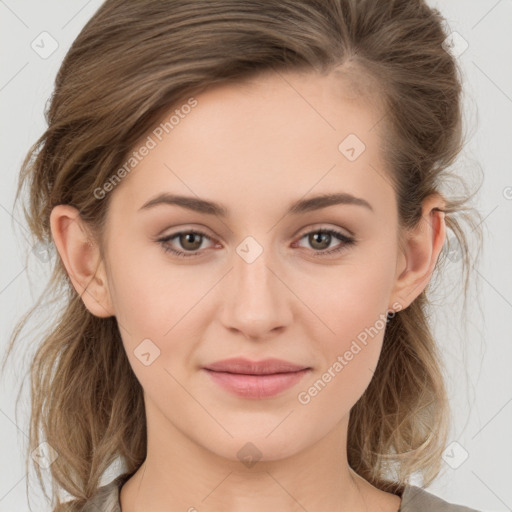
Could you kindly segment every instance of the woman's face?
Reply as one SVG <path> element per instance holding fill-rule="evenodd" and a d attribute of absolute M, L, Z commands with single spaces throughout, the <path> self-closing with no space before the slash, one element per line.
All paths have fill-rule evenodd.
<path fill-rule="evenodd" d="M 233 461 L 250 449 L 265 461 L 283 458 L 308 448 L 348 420 L 349 412 L 369 384 L 379 358 L 388 310 L 404 308 L 393 286 L 402 268 L 398 245 L 397 203 L 379 148 L 379 130 L 383 112 L 375 102 L 358 101 L 338 75 L 289 74 L 265 75 L 242 84 L 216 86 L 173 108 L 158 127 L 141 139 L 126 176 L 113 188 L 105 235 L 106 265 L 111 302 L 131 366 L 144 391 L 150 435 L 159 441 L 180 436 Z M 299 374 L 261 377 L 233 376 L 204 369 L 213 363 L 235 357 L 258 361 L 274 357 L 309 369 Z M 174 204 L 170 196 L 181 196 Z"/>

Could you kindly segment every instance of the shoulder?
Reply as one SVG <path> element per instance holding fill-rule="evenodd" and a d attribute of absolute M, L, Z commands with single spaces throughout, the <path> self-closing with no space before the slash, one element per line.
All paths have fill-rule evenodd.
<path fill-rule="evenodd" d="M 402 494 L 402 503 L 399 512 L 479 512 L 477 510 L 463 506 L 449 503 L 419 487 L 412 485 L 406 485 Z"/>
<path fill-rule="evenodd" d="M 106 485 L 100 487 L 97 491 L 84 505 L 82 512 L 121 512 L 119 497 L 121 486 L 128 480 L 130 476 L 129 474 L 121 474 Z"/>

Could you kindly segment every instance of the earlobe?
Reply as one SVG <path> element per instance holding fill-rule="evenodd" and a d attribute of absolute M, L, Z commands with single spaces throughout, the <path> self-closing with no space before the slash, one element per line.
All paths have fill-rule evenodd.
<path fill-rule="evenodd" d="M 50 217 L 50 227 L 55 244 L 70 279 L 75 289 L 80 296 L 88 310 L 95 316 L 104 318 L 114 315 L 113 311 L 104 264 L 101 259 L 99 248 L 91 236 L 77 209 L 69 205 L 58 205 L 53 208 Z"/>
<path fill-rule="evenodd" d="M 405 235 L 405 244 L 404 253 L 401 257 L 403 262 L 400 269 L 397 265 L 397 275 L 392 295 L 396 301 L 400 303 L 403 309 L 409 306 L 420 294 L 428 284 L 445 241 L 446 235 L 445 214 L 443 210 L 445 203 L 441 196 L 436 194 L 427 198 L 423 203 L 422 216 L 416 227 Z"/>

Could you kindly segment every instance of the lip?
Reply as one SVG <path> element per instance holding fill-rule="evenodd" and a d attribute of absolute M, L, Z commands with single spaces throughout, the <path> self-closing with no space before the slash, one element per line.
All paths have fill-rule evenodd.
<path fill-rule="evenodd" d="M 309 367 L 292 363 L 281 359 L 271 358 L 259 361 L 252 361 L 248 359 L 239 357 L 222 360 L 209 364 L 204 368 L 215 371 L 252 375 L 265 375 L 279 373 L 284 373 L 300 371 Z"/>
<path fill-rule="evenodd" d="M 242 358 L 233 358 L 210 364 L 202 369 L 210 375 L 214 382 L 227 391 L 244 398 L 261 399 L 274 396 L 297 384 L 312 368 L 273 358 L 260 361 L 252 361 Z"/>

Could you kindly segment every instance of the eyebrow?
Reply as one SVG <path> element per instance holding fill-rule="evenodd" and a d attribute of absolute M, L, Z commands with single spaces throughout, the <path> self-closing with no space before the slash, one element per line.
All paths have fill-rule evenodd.
<path fill-rule="evenodd" d="M 215 215 L 224 218 L 228 217 L 228 211 L 225 207 L 218 203 L 190 196 L 177 195 L 166 193 L 162 193 L 146 202 L 139 210 L 146 210 L 159 205 L 176 205 L 201 213 Z M 373 212 L 372 206 L 365 200 L 347 193 L 333 193 L 319 195 L 306 199 L 302 199 L 292 203 L 286 214 L 298 215 L 331 206 L 340 204 L 361 206 L 366 208 Z"/>

